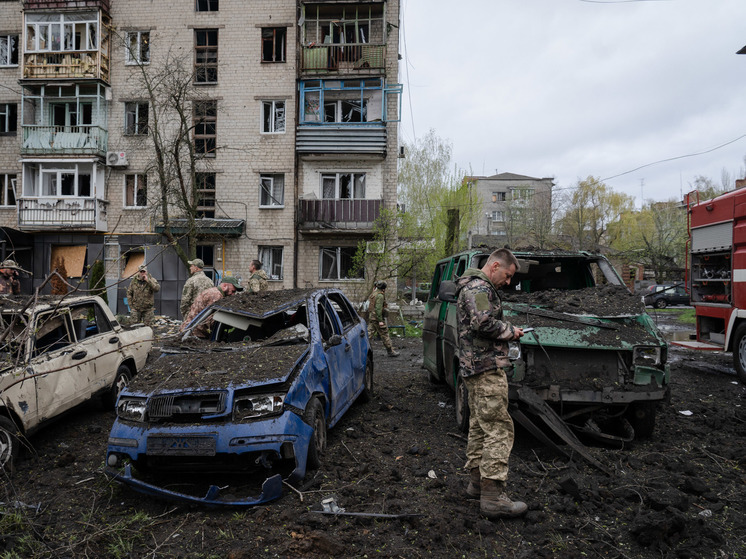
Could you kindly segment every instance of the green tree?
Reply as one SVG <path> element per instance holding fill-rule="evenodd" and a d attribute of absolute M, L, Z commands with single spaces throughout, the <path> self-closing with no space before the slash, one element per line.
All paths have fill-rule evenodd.
<path fill-rule="evenodd" d="M 606 245 L 605 238 L 609 225 L 618 219 L 619 215 L 634 210 L 634 198 L 623 193 L 615 192 L 597 178 L 590 176 L 583 180 L 579 180 L 576 186 L 569 195 L 565 197 L 563 212 L 558 224 L 558 230 L 570 246 L 575 249 L 597 251 Z"/>

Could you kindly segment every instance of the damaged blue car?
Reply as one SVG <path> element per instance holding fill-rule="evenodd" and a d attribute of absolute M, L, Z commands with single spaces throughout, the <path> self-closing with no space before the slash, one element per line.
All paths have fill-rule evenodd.
<path fill-rule="evenodd" d="M 294 289 L 253 294 L 241 293 L 220 300 L 195 318 L 184 333 L 162 345 L 161 356 L 147 366 L 121 394 L 117 404 L 117 417 L 108 439 L 107 474 L 140 492 L 182 502 L 236 506 L 260 504 L 281 497 L 283 480 L 297 485 L 309 469 L 319 468 L 326 446 L 327 434 L 356 400 L 369 400 L 373 389 L 373 362 L 366 324 L 343 293 L 336 289 Z"/>

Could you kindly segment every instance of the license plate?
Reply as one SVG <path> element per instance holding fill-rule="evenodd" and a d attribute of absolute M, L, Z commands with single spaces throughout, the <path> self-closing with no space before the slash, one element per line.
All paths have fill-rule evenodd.
<path fill-rule="evenodd" d="M 215 456 L 215 438 L 206 436 L 149 436 L 147 442 L 147 452 L 149 455 L 170 456 Z"/>

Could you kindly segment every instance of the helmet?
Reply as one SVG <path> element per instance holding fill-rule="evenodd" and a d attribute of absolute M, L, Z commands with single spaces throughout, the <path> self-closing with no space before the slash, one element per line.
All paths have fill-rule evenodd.
<path fill-rule="evenodd" d="M 387 283 L 384 281 L 380 281 L 377 283 L 377 287 L 382 290 L 385 290 L 387 287 Z"/>

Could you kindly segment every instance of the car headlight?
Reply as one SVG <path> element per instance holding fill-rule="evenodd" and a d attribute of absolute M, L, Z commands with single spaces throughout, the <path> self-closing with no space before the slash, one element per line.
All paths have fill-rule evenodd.
<path fill-rule="evenodd" d="M 233 412 L 234 420 L 240 421 L 240 420 L 262 416 L 278 414 L 282 412 L 283 408 L 285 394 L 258 394 L 254 395 L 249 395 L 236 398 Z"/>
<path fill-rule="evenodd" d="M 640 365 L 653 366 L 661 364 L 661 347 L 650 347 L 638 346 L 634 348 L 633 355 L 633 365 Z"/>
<path fill-rule="evenodd" d="M 117 406 L 117 416 L 121 419 L 125 420 L 142 422 L 145 420 L 146 404 L 146 398 L 139 398 L 121 397 Z"/>

